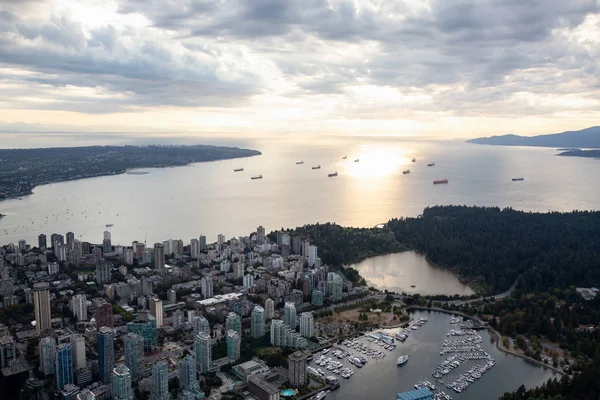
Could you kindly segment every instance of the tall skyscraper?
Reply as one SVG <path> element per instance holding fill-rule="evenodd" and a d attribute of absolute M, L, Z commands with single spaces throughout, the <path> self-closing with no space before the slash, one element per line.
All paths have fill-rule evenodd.
<path fill-rule="evenodd" d="M 47 238 L 45 234 L 40 234 L 38 237 L 38 248 L 41 249 L 46 249 L 47 247 Z"/>
<path fill-rule="evenodd" d="M 154 364 L 152 370 L 151 385 L 151 389 L 150 400 L 170 400 L 170 396 L 168 388 L 168 365 L 166 361 L 162 360 Z"/>
<path fill-rule="evenodd" d="M 56 354 L 56 350 L 57 346 L 55 339 L 51 337 L 45 337 L 40 340 L 39 346 L 40 362 L 40 371 L 47 375 L 54 373 L 54 362 Z"/>
<path fill-rule="evenodd" d="M 302 243 L 302 254 L 305 259 L 308 259 L 309 255 L 309 252 L 310 244 L 309 240 L 304 240 Z"/>
<path fill-rule="evenodd" d="M 70 250 L 73 250 L 74 248 L 75 240 L 75 236 L 73 232 L 67 232 L 66 237 L 66 243 Z"/>
<path fill-rule="evenodd" d="M 284 320 L 283 318 L 284 323 L 290 327 L 291 329 L 295 329 L 297 323 L 296 322 L 297 315 L 296 310 L 295 304 L 290 302 L 286 302 L 284 306 Z"/>
<path fill-rule="evenodd" d="M 210 335 L 210 327 L 209 322 L 205 317 L 201 316 L 194 316 L 192 320 L 193 330 L 194 334 L 194 338 L 198 333 L 203 333 L 209 335 Z"/>
<path fill-rule="evenodd" d="M 81 369 L 86 367 L 86 356 L 85 339 L 83 335 L 79 334 L 74 334 L 70 336 L 70 340 L 72 355 L 73 366 L 77 369 Z"/>
<path fill-rule="evenodd" d="M 288 358 L 289 363 L 288 374 L 288 379 L 292 387 L 297 387 L 297 388 L 305 386 L 307 383 L 307 356 L 304 352 L 298 351 L 291 354 Z"/>
<path fill-rule="evenodd" d="M 154 246 L 154 267 L 157 272 L 162 275 L 164 269 L 165 261 L 165 256 L 164 245 L 161 243 L 155 243 Z"/>
<path fill-rule="evenodd" d="M 113 400 L 133 400 L 132 381 L 130 371 L 128 367 L 124 365 L 120 364 L 113 369 L 112 374 L 112 395 Z"/>
<path fill-rule="evenodd" d="M 208 334 L 200 333 L 195 337 L 195 355 L 197 366 L 197 371 L 200 373 L 204 373 L 209 372 L 212 367 L 212 345 L 211 338 Z"/>
<path fill-rule="evenodd" d="M 191 258 L 197 259 L 198 258 L 200 253 L 200 249 L 199 240 L 194 238 L 190 240 L 190 254 Z"/>
<path fill-rule="evenodd" d="M 129 369 L 132 381 L 137 382 L 141 377 L 143 371 L 144 353 L 144 339 L 140 335 L 130 332 L 124 336 L 125 360 L 125 364 Z"/>
<path fill-rule="evenodd" d="M 200 251 L 202 251 L 206 250 L 207 247 L 206 238 L 204 235 L 201 235 L 199 238 L 199 243 Z"/>
<path fill-rule="evenodd" d="M 318 290 L 313 290 L 311 296 L 311 304 L 319 306 L 322 306 L 324 301 L 324 294 L 322 291 Z"/>
<path fill-rule="evenodd" d="M 104 300 L 97 308 L 95 318 L 96 322 L 96 326 L 98 330 L 102 327 L 106 326 L 107 327 L 113 327 L 113 316 L 112 305 Z"/>
<path fill-rule="evenodd" d="M 49 284 L 45 282 L 39 282 L 34 284 L 33 288 L 34 290 L 34 306 L 36 325 L 36 333 L 39 334 L 52 328 L 51 323 L 51 314 L 50 301 Z"/>
<path fill-rule="evenodd" d="M 238 332 L 234 330 L 228 330 L 226 338 L 227 352 L 228 357 L 231 362 L 234 362 L 239 359 L 240 356 L 241 338 Z"/>
<path fill-rule="evenodd" d="M 300 319 L 300 334 L 304 337 L 309 338 L 313 336 L 314 336 L 314 321 L 313 314 L 310 312 L 305 312 L 301 314 Z"/>
<path fill-rule="evenodd" d="M 106 327 L 101 327 L 98 331 L 97 335 L 98 357 L 98 373 L 100 381 L 105 384 L 110 384 L 112 377 L 112 370 L 114 367 L 114 342 L 113 329 Z"/>
<path fill-rule="evenodd" d="M 87 321 L 87 313 L 86 294 L 79 294 L 72 297 L 71 302 L 71 309 L 73 313 L 77 319 L 77 321 Z"/>
<path fill-rule="evenodd" d="M 71 345 L 68 343 L 63 343 L 57 347 L 56 354 L 54 361 L 55 386 L 59 389 L 63 389 L 67 384 L 73 384 L 73 369 L 71 349 Z"/>
<path fill-rule="evenodd" d="M 213 296 L 213 280 L 212 276 L 206 276 L 201 279 L 201 287 L 202 295 L 203 295 L 205 299 L 214 297 Z"/>
<path fill-rule="evenodd" d="M 184 314 L 182 310 L 176 310 L 172 315 L 172 325 L 174 329 L 179 330 L 177 329 L 182 329 L 184 322 Z"/>
<path fill-rule="evenodd" d="M 157 335 L 156 319 L 152 316 L 147 314 L 143 314 L 144 319 L 139 321 L 132 321 L 127 324 L 127 331 L 138 334 L 143 338 L 144 342 L 144 352 L 154 353 L 157 349 L 158 342 Z"/>
<path fill-rule="evenodd" d="M 339 274 L 335 273 L 329 273 L 327 283 L 327 291 L 329 295 L 331 300 L 335 302 L 341 300 L 342 298 L 343 280 Z"/>
<path fill-rule="evenodd" d="M 176 291 L 172 289 L 170 289 L 167 293 L 167 299 L 169 304 L 176 304 L 177 302 L 177 298 Z"/>
<path fill-rule="evenodd" d="M 150 313 L 155 319 L 156 317 L 156 324 L 157 328 L 161 327 L 163 324 L 163 308 L 162 299 L 161 301 L 158 297 L 154 297 L 149 299 L 149 307 Z"/>
<path fill-rule="evenodd" d="M 179 376 L 180 390 L 185 390 L 189 391 L 196 390 L 199 388 L 196 369 L 196 361 L 194 355 L 189 354 L 179 363 Z"/>
<path fill-rule="evenodd" d="M 226 316 L 225 327 L 226 331 L 233 330 L 237 332 L 241 337 L 241 319 L 239 315 L 233 312 L 231 312 Z"/>
<path fill-rule="evenodd" d="M 100 284 L 109 283 L 111 280 L 112 263 L 102 260 L 96 264 L 96 282 Z"/>
<path fill-rule="evenodd" d="M 252 274 L 247 274 L 243 276 L 243 284 L 244 288 L 249 288 L 253 286 L 254 282 L 254 275 Z"/>
<path fill-rule="evenodd" d="M 311 245 L 310 247 L 309 245 L 308 260 L 308 264 L 310 267 L 314 267 L 316 261 L 317 255 L 317 246 Z"/>
<path fill-rule="evenodd" d="M 217 237 L 217 243 L 221 248 L 224 245 L 225 241 L 225 236 L 222 234 L 218 234 Z"/>
<path fill-rule="evenodd" d="M 274 308 L 275 302 L 271 298 L 267 298 L 265 301 L 265 318 L 268 319 L 272 319 L 274 316 Z"/>
<path fill-rule="evenodd" d="M 259 226 L 257 229 L 257 244 L 261 245 L 265 243 L 265 229 L 263 226 Z"/>
<path fill-rule="evenodd" d="M 251 336 L 254 338 L 262 338 L 265 334 L 265 311 L 261 306 L 256 306 L 253 310 L 251 316 Z"/>
<path fill-rule="evenodd" d="M 112 252 L 111 234 L 110 233 L 109 231 L 104 231 L 103 247 L 103 251 L 104 253 L 108 253 Z"/>
<path fill-rule="evenodd" d="M 282 320 L 273 319 L 271 320 L 270 337 L 270 341 L 271 345 L 278 347 L 282 347 L 286 345 L 286 336 L 285 332 L 286 326 Z"/>

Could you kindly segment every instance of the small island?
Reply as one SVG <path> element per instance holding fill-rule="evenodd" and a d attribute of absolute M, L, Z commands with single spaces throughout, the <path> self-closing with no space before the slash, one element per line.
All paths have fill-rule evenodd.
<path fill-rule="evenodd" d="M 182 166 L 195 163 L 249 157 L 261 155 L 260 151 L 233 147 L 200 145 L 182 146 L 97 146 L 58 148 L 18 149 L 0 149 L 0 168 L 3 172 L 0 176 L 0 200 L 19 197 L 30 194 L 36 186 L 46 184 L 100 176 L 121 174 L 133 169 Z"/>
<path fill-rule="evenodd" d="M 573 150 L 564 151 L 556 155 L 560 156 L 577 157 L 596 158 L 600 158 L 600 150 L 591 150 L 571 149 Z"/>

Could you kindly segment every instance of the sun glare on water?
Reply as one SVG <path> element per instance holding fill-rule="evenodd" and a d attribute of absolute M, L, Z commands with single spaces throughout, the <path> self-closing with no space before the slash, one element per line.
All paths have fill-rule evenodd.
<path fill-rule="evenodd" d="M 400 149 L 393 149 L 378 148 L 374 149 L 361 149 L 359 154 L 352 157 L 348 157 L 347 162 L 344 166 L 344 172 L 348 175 L 359 178 L 370 177 L 382 177 L 394 174 L 400 170 L 403 166 L 407 166 L 410 162 L 410 158 Z"/>

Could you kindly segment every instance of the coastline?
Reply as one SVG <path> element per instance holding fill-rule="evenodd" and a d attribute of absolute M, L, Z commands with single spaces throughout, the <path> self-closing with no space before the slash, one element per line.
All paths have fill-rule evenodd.
<path fill-rule="evenodd" d="M 559 369 L 527 356 L 505 348 L 502 344 L 502 335 L 497 331 L 491 327 L 487 327 L 487 330 L 492 333 L 495 339 L 497 349 L 507 354 L 510 354 L 542 367 L 547 368 L 562 376 L 567 376 L 569 375 L 560 369 Z M 479 318 L 459 311 L 447 310 L 442 308 L 411 305 L 406 308 L 407 311 L 411 309 L 420 310 L 425 310 L 439 312 L 454 315 L 456 315 L 482 322 Z"/>

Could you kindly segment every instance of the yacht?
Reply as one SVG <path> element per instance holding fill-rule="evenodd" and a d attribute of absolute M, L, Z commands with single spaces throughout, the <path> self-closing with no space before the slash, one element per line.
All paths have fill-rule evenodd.
<path fill-rule="evenodd" d="M 408 360 L 408 355 L 403 355 L 399 357 L 398 356 L 397 362 L 397 366 L 400 366 L 405 364 Z"/>
<path fill-rule="evenodd" d="M 322 391 L 313 397 L 313 400 L 320 400 L 324 399 L 327 395 L 328 392 L 324 391 Z"/>

